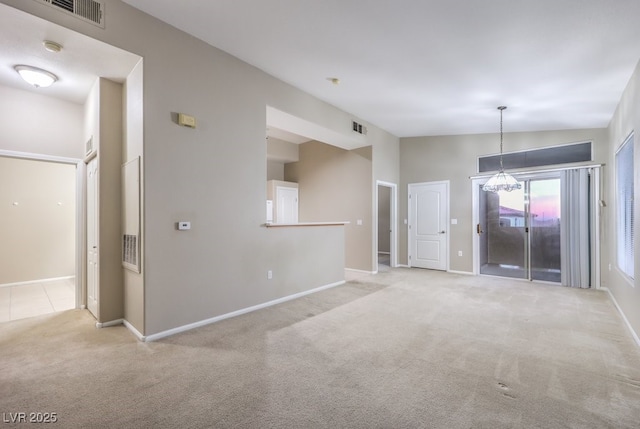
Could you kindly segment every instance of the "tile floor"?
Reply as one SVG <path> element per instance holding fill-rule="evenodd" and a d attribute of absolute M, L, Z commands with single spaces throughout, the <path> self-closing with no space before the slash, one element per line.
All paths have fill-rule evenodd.
<path fill-rule="evenodd" d="M 11 321 L 75 308 L 75 279 L 71 278 L 69 279 L 57 280 L 23 285 L 0 287 L 0 322 Z"/>

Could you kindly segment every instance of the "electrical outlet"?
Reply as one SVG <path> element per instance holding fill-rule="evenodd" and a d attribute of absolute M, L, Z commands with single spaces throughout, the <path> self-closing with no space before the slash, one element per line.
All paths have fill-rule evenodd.
<path fill-rule="evenodd" d="M 273 278 L 273 274 L 272 270 L 268 270 L 267 275 L 267 279 L 271 280 Z"/>
<path fill-rule="evenodd" d="M 458 251 L 458 256 L 462 256 L 463 254 L 463 252 L 462 251 Z"/>

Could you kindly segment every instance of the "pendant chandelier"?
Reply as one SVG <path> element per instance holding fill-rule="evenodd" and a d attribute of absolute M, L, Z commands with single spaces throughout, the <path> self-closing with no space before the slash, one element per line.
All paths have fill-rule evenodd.
<path fill-rule="evenodd" d="M 504 173 L 503 160 L 503 111 L 508 107 L 504 106 L 500 106 L 496 109 L 500 110 L 500 170 L 485 183 L 482 187 L 483 191 L 494 192 L 506 191 L 509 192 L 516 189 L 521 189 L 522 185 L 511 175 L 505 172 Z"/>

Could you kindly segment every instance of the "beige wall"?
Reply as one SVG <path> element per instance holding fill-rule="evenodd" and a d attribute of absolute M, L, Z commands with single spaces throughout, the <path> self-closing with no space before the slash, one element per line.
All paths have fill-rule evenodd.
<path fill-rule="evenodd" d="M 369 131 L 367 137 L 372 146 L 373 178 L 371 186 L 373 193 L 377 192 L 377 181 L 381 181 L 392 184 L 400 185 L 400 139 L 382 130 L 367 125 Z M 373 267 L 377 267 L 377 255 L 375 252 L 375 243 L 372 243 L 372 251 L 371 258 Z M 377 208 L 372 203 L 372 207 L 374 223 L 373 227 L 377 229 Z M 401 225 L 399 214 L 397 217 L 398 221 L 397 225 L 392 225 L 392 229 L 400 230 Z M 392 254 L 391 264 L 395 263 L 395 258 Z M 395 243 L 396 250 L 399 248 L 399 244 Z M 372 236 L 372 242 L 376 237 Z"/>
<path fill-rule="evenodd" d="M 2 179 L 4 186 L 11 185 L 10 192 L 17 197 L 16 191 L 25 196 L 31 194 L 39 205 L 37 209 L 31 205 L 19 205 L 17 210 L 13 210 L 0 216 L 6 228 L 10 225 L 6 220 L 20 212 L 19 223 L 28 222 L 31 226 L 21 225 L 20 230 L 7 230 L 7 235 L 0 234 L 4 239 L 0 252 L 6 252 L 8 242 L 15 243 L 16 235 L 22 230 L 23 237 L 29 237 L 28 246 L 33 255 L 29 257 L 29 264 L 16 264 L 14 259 L 19 255 L 9 252 L 0 257 L 6 266 L 0 269 L 0 283 L 24 281 L 75 275 L 75 196 L 75 165 L 53 164 L 44 162 L 3 159 L 6 164 L 28 166 L 30 178 L 19 182 Z M 0 150 L 50 156 L 81 159 L 84 153 L 83 128 L 83 106 L 43 95 L 0 85 L 0 125 L 2 137 L 0 141 Z M 61 180 L 67 181 L 65 192 L 70 194 L 60 206 L 51 207 L 48 203 L 53 196 L 40 192 L 47 181 L 59 185 Z M 30 234 L 40 234 L 46 243 L 34 246 L 36 239 Z M 0 175 L 18 174 L 14 169 L 5 169 L 4 163 Z M 60 170 L 65 171 L 64 176 L 57 176 Z M 61 187 L 54 194 L 61 196 Z M 52 223 L 58 226 L 54 233 Z M 62 216 L 63 212 L 72 214 Z"/>
<path fill-rule="evenodd" d="M 267 156 L 269 160 L 283 162 L 281 163 L 295 162 L 299 160 L 299 145 L 297 144 L 281 140 L 270 136 L 266 141 L 267 147 Z"/>
<path fill-rule="evenodd" d="M 608 129 L 609 144 L 607 154 L 610 167 L 606 169 L 606 184 L 609 197 L 604 199 L 608 204 L 603 210 L 606 214 L 603 238 L 607 240 L 609 252 L 606 265 L 603 263 L 603 275 L 609 274 L 606 285 L 610 290 L 637 335 L 640 336 L 640 279 L 638 274 L 640 266 L 640 228 L 635 227 L 634 246 L 634 254 L 635 280 L 627 279 L 617 267 L 616 246 L 617 248 L 616 233 L 615 168 L 615 153 L 630 133 L 634 130 L 634 148 L 635 186 L 634 211 L 637 215 L 640 211 L 640 75 L 640 65 L 635 71 L 624 93 Z M 608 263 L 612 264 L 610 272 Z"/>
<path fill-rule="evenodd" d="M 374 269 L 371 259 L 373 234 L 371 208 L 372 202 L 371 187 L 372 175 L 371 148 L 369 147 L 349 151 L 318 142 L 311 142 L 300 145 L 300 162 L 285 165 L 285 179 L 299 184 L 299 222 L 350 221 L 345 227 L 346 241 L 346 259 L 345 263 L 347 268 L 369 271 Z M 362 225 L 357 224 L 358 219 L 362 221 Z"/>
<path fill-rule="evenodd" d="M 75 276 L 75 265 L 76 165 L 0 157 L 0 238 L 0 284 L 14 283 L 62 277 Z"/>
<path fill-rule="evenodd" d="M 123 85 L 99 77 L 95 83 L 85 105 L 85 141 L 92 137 L 94 146 L 97 150 L 98 162 L 98 271 L 98 322 L 102 323 L 124 318 L 123 280 L 123 269 L 121 263 L 121 174 L 123 139 Z"/>
<path fill-rule="evenodd" d="M 284 163 L 276 161 L 267 161 L 267 181 L 272 180 L 277 180 L 284 181 Z"/>
<path fill-rule="evenodd" d="M 81 159 L 84 155 L 83 126 L 83 106 L 43 95 L 4 86 L 0 85 L 0 126 L 1 132 L 0 149 L 12 151 Z"/>
<path fill-rule="evenodd" d="M 144 57 L 144 330 L 143 334 L 150 335 L 342 280 L 345 256 L 339 247 L 345 233 L 322 234 L 320 230 L 264 228 L 266 190 L 266 106 L 270 106 L 339 133 L 350 132 L 353 116 L 298 90 L 227 54 L 177 30 L 117 0 L 106 0 L 106 29 L 88 24 L 38 3 L 19 0 L 0 0 L 4 3 Z M 367 124 L 373 147 L 398 144 L 396 138 Z M 196 116 L 198 123 L 196 130 L 180 127 L 171 118 L 176 111 Z M 191 220 L 192 230 L 184 232 L 174 230 L 177 220 Z M 369 268 L 372 260 L 372 227 L 370 219 L 367 223 L 369 242 Z M 395 167 L 387 164 L 383 169 L 393 176 Z M 372 197 L 374 188 L 370 178 L 368 200 Z M 371 217 L 374 209 L 369 201 L 366 209 Z M 273 280 L 267 280 L 267 270 L 273 270 Z"/>
<path fill-rule="evenodd" d="M 144 116 L 143 103 L 143 61 L 141 60 L 128 76 L 124 86 L 124 143 L 122 164 L 126 163 L 138 157 L 140 158 L 140 177 L 144 179 L 144 155 L 143 120 Z M 144 223 L 140 224 L 140 248 L 141 272 L 137 273 L 127 269 L 124 270 L 124 318 L 136 329 L 140 332 L 144 332 Z M 141 203 L 144 201 L 144 183 L 141 179 L 140 190 Z M 140 211 L 142 221 L 145 207 L 141 204 Z M 128 213 L 123 213 L 123 220 Z"/>
<path fill-rule="evenodd" d="M 457 225 L 450 225 L 450 247 L 449 251 L 450 269 L 454 271 L 473 272 L 473 250 L 472 246 L 474 226 L 472 222 L 472 189 L 470 177 L 477 174 L 477 160 L 478 156 L 496 153 L 499 149 L 499 134 L 481 134 L 453 136 L 405 138 L 400 141 L 401 154 L 400 159 L 401 183 L 399 191 L 399 229 L 400 233 L 399 256 L 399 264 L 407 264 L 407 228 L 403 221 L 407 216 L 407 196 L 408 184 L 415 183 L 446 180 L 450 180 L 450 217 L 458 220 Z M 595 163 L 607 163 L 607 134 L 605 129 L 554 131 L 522 133 L 505 133 L 504 138 L 505 152 L 522 150 L 530 148 L 544 147 L 584 141 L 593 141 Z M 458 251 L 463 251 L 463 256 L 458 256 Z"/>
<path fill-rule="evenodd" d="M 267 148 L 267 180 L 284 180 L 284 167 L 286 163 L 295 162 L 299 161 L 299 145 L 297 144 L 281 140 L 273 137 L 269 137 L 266 142 Z"/>

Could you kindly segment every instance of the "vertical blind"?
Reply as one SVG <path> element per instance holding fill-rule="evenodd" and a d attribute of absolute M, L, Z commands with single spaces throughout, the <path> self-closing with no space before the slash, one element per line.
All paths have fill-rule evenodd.
<path fill-rule="evenodd" d="M 616 224 L 617 252 L 617 257 L 618 267 L 627 275 L 632 279 L 634 276 L 634 167 L 633 163 L 634 155 L 634 138 L 632 133 L 623 144 L 616 154 L 616 174 L 617 220 Z"/>
<path fill-rule="evenodd" d="M 589 211 L 590 199 L 590 183 L 589 172 L 586 168 L 561 171 L 561 228 L 560 232 L 561 238 L 561 280 L 563 285 L 572 287 L 589 288 L 591 284 L 590 273 L 590 255 L 590 215 Z"/>

